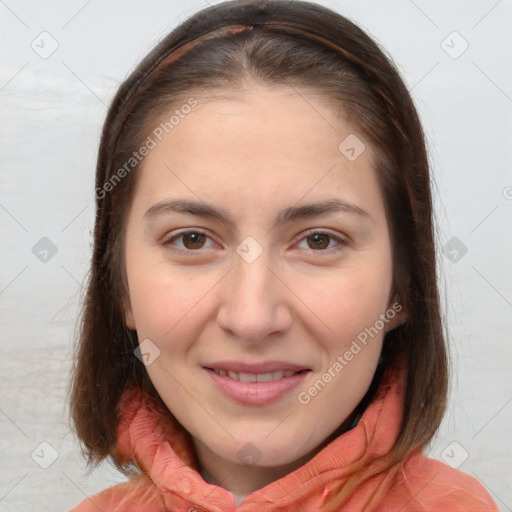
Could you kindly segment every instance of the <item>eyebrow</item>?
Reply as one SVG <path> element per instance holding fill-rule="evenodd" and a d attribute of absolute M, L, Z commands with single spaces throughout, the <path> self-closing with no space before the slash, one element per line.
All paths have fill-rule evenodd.
<path fill-rule="evenodd" d="M 298 206 L 288 207 L 278 213 L 275 224 L 319 216 L 325 214 L 343 212 L 362 217 L 371 220 L 370 214 L 358 206 L 352 203 L 337 198 Z M 188 200 L 175 199 L 173 200 L 164 200 L 157 203 L 150 207 L 144 214 L 144 218 L 150 219 L 170 211 L 195 215 L 201 217 L 216 219 L 230 226 L 234 226 L 234 219 L 228 211 L 205 203 Z"/>

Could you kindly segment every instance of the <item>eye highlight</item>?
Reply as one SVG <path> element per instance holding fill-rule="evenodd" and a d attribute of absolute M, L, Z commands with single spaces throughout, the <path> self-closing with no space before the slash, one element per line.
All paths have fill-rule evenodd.
<path fill-rule="evenodd" d="M 163 242 L 163 245 L 167 246 L 171 246 L 172 250 L 179 252 L 186 253 L 196 252 L 202 249 L 218 246 L 207 234 L 200 230 L 195 229 L 193 230 L 181 231 Z M 174 242 L 181 239 L 181 244 L 174 244 Z M 206 245 L 209 240 L 210 242 L 210 246 Z"/>
<path fill-rule="evenodd" d="M 322 252 L 333 249 L 337 250 L 347 245 L 348 242 L 342 238 L 331 233 L 323 231 L 314 231 L 307 234 L 301 240 L 301 242 L 305 242 L 308 246 L 306 248 L 316 252 Z M 331 242 L 335 242 L 334 246 Z"/>

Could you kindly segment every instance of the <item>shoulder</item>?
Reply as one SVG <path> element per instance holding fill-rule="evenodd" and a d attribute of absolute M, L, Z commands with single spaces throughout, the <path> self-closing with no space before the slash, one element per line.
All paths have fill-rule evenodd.
<path fill-rule="evenodd" d="M 68 512 L 98 512 L 99 509 L 103 512 L 125 512 L 145 510 L 153 512 L 163 512 L 167 510 L 164 503 L 163 499 L 151 480 L 146 475 L 141 475 L 127 482 L 116 485 L 86 499 Z"/>
<path fill-rule="evenodd" d="M 416 453 L 408 458 L 401 467 L 396 484 L 388 496 L 395 503 L 402 512 L 425 512 L 429 511 L 444 512 L 499 512 L 499 509 L 483 485 L 475 478 L 449 466 L 437 460 L 426 457 L 423 453 Z"/>

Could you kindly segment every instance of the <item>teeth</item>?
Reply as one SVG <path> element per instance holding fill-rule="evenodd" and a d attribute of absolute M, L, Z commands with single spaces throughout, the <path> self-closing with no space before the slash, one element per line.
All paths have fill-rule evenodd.
<path fill-rule="evenodd" d="M 257 377 L 257 382 L 268 382 L 272 381 L 272 373 L 266 373 L 264 374 L 258 374 Z"/>
<path fill-rule="evenodd" d="M 285 377 L 290 377 L 296 374 L 296 371 L 278 371 L 260 374 L 256 374 L 250 373 L 229 371 L 223 370 L 219 370 L 215 369 L 214 371 L 217 375 L 224 376 L 229 376 L 231 379 L 246 383 L 263 382 L 269 382 L 281 379 Z"/>
<path fill-rule="evenodd" d="M 238 381 L 239 380 L 242 382 L 256 382 L 257 380 L 257 376 L 256 374 L 246 373 L 240 372 L 238 375 L 239 377 Z"/>

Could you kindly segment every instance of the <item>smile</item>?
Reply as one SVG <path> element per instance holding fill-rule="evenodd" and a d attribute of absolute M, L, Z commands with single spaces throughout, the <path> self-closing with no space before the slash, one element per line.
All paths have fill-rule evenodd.
<path fill-rule="evenodd" d="M 228 399 L 247 406 L 263 406 L 284 399 L 302 383 L 311 370 L 301 365 L 279 361 L 249 364 L 233 361 L 221 361 L 203 366 L 216 391 Z"/>
<path fill-rule="evenodd" d="M 214 369 L 213 371 L 218 375 L 222 376 L 226 376 L 234 380 L 239 381 L 245 383 L 268 382 L 276 381 L 287 377 L 291 377 L 298 372 L 292 370 L 284 371 L 277 371 L 257 374 L 255 373 L 238 372 L 225 370 L 221 369 Z"/>

